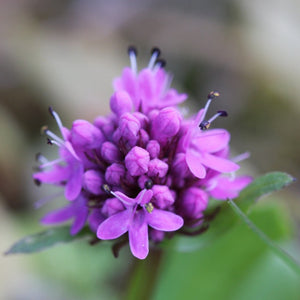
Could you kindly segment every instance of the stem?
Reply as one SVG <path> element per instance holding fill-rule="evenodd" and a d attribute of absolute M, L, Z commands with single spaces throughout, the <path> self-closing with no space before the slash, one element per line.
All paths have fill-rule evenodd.
<path fill-rule="evenodd" d="M 162 261 L 163 253 L 161 249 L 157 248 L 153 248 L 145 260 L 135 260 L 131 277 L 129 281 L 127 293 L 126 298 L 127 300 L 136 299 L 141 299 L 146 300 L 151 299 L 157 279 L 160 265 Z"/>
<path fill-rule="evenodd" d="M 236 204 L 236 203 L 229 199 L 228 198 L 227 202 L 233 210 L 246 225 L 255 233 L 259 236 L 261 240 L 267 244 L 278 256 L 284 262 L 296 273 L 300 276 L 300 266 L 298 262 L 283 249 L 277 245 L 263 232 L 250 220 Z"/>

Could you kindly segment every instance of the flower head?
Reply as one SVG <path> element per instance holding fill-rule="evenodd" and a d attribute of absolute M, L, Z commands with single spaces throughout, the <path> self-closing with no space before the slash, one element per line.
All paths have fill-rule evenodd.
<path fill-rule="evenodd" d="M 197 115 L 185 120 L 178 105 L 188 97 L 170 88 L 171 76 L 164 70 L 164 61 L 159 59 L 160 53 L 158 48 L 153 49 L 148 66 L 140 71 L 138 69 L 135 48 L 129 47 L 130 66 L 124 69 L 122 75 L 114 81 L 114 92 L 110 100 L 111 113 L 105 117 L 97 117 L 93 123 L 83 120 L 76 120 L 70 130 L 66 129 L 55 111 L 51 109 L 51 114 L 56 120 L 61 132 L 62 139 L 47 129 L 43 130 L 51 143 L 59 147 L 59 158 L 51 162 L 39 155 L 40 171 L 32 175 L 38 183 L 46 183 L 61 186 L 65 189 L 65 198 L 71 202 L 66 207 L 50 213 L 43 218 L 42 223 L 47 224 L 59 223 L 73 218 L 71 234 L 75 234 L 87 223 L 100 240 L 114 240 L 127 235 L 132 255 L 143 260 L 149 253 L 149 242 L 158 243 L 170 232 L 175 232 L 184 226 L 197 226 L 201 224 L 210 197 L 222 200 L 238 196 L 240 190 L 252 181 L 250 177 L 225 176 L 225 172 L 232 175 L 240 166 L 229 157 L 229 146 L 230 134 L 225 129 L 209 129 L 215 118 L 227 116 L 226 112 L 220 111 L 206 121 L 206 117 L 210 104 L 219 94 L 215 92 L 210 93 L 205 107 L 199 111 Z"/>

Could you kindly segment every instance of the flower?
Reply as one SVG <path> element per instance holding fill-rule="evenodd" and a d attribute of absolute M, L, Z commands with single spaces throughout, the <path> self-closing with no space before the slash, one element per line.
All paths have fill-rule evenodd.
<path fill-rule="evenodd" d="M 153 205 L 149 205 L 153 195 L 153 191 L 144 189 L 138 194 L 136 198 L 131 198 L 118 191 L 112 194 L 125 205 L 126 209 L 111 216 L 99 225 L 97 232 L 98 239 L 115 239 L 122 235 L 128 231 L 130 248 L 134 256 L 140 259 L 144 259 L 148 255 L 149 249 L 148 242 L 149 244 L 148 235 L 148 226 L 161 231 L 174 231 L 183 226 L 183 219 L 179 216 L 171 212 L 154 208 L 149 208 Z"/>
<path fill-rule="evenodd" d="M 67 206 L 49 213 L 42 219 L 42 224 L 55 224 L 73 219 L 71 234 L 76 234 L 87 224 L 100 240 L 117 240 L 124 235 L 123 239 L 128 237 L 129 244 L 132 254 L 141 260 L 147 257 L 151 243 L 159 243 L 171 232 L 175 233 L 183 227 L 192 227 L 201 226 L 210 197 L 221 200 L 237 197 L 239 192 L 253 180 L 249 176 L 235 177 L 234 173 L 239 167 L 236 161 L 230 159 L 230 133 L 223 129 L 209 129 L 215 118 L 228 116 L 226 112 L 220 111 L 208 120 L 205 119 L 211 102 L 220 94 L 216 92 L 210 92 L 206 106 L 190 119 L 184 118 L 179 105 L 188 97 L 170 88 L 171 76 L 164 70 L 164 61 L 159 58 L 160 50 L 154 47 L 147 67 L 138 72 L 136 48 L 130 47 L 128 52 L 131 66 L 124 69 L 121 76 L 114 81 L 114 92 L 110 99 L 111 114 L 104 116 L 98 116 L 93 123 L 83 120 L 75 120 L 70 130 L 64 127 L 57 113 L 52 109 L 49 109 L 57 123 L 63 138 L 56 135 L 47 128 L 42 131 L 49 137 L 48 142 L 59 147 L 59 158 L 51 162 L 41 155 L 38 155 L 39 171 L 32 176 L 37 183 L 53 184 L 65 188 L 65 197 L 70 202 Z"/>

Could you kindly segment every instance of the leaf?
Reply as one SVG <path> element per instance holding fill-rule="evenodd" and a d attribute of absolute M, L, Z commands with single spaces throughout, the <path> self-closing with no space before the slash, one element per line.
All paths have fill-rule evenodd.
<path fill-rule="evenodd" d="M 61 226 L 59 227 L 53 227 L 39 233 L 27 236 L 14 244 L 9 250 L 4 253 L 7 255 L 11 254 L 26 253 L 32 253 L 41 251 L 60 243 L 66 243 L 85 238 L 92 235 L 86 230 L 83 230 L 78 234 L 74 236 L 70 235 L 70 230 L 69 226 Z"/>
<path fill-rule="evenodd" d="M 286 173 L 278 172 L 271 172 L 273 173 L 268 173 L 256 179 L 240 193 L 240 195 L 236 201 L 239 205 L 240 208 L 244 211 L 248 209 L 256 200 L 263 196 L 275 191 L 279 190 L 292 183 L 295 179 L 290 175 Z"/>
<path fill-rule="evenodd" d="M 178 238 L 175 243 L 171 243 L 170 247 L 174 246 L 177 250 L 184 251 L 193 251 L 198 249 L 201 247 L 206 246 L 222 235 L 233 228 L 238 222 L 239 218 L 226 202 L 223 202 L 220 206 L 220 211 L 216 216 L 214 220 L 210 221 L 208 230 L 204 233 L 194 238 L 186 237 Z M 242 211 L 246 211 L 254 204 L 257 199 L 274 191 L 276 191 L 288 185 L 294 181 L 293 177 L 285 173 L 277 172 L 271 172 L 273 173 L 268 173 L 256 179 L 240 193 L 240 196 L 235 201 L 239 206 Z"/>

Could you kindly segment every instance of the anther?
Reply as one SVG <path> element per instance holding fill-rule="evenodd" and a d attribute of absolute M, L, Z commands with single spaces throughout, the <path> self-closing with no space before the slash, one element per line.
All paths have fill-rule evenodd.
<path fill-rule="evenodd" d="M 103 188 L 101 189 L 109 195 L 111 195 L 112 192 L 111 189 L 108 184 L 103 184 L 101 188 Z"/>
<path fill-rule="evenodd" d="M 151 51 L 151 56 L 148 66 L 149 69 L 153 69 L 154 65 L 155 65 L 156 61 L 159 56 L 161 52 L 160 51 L 157 47 L 154 47 Z"/>
<path fill-rule="evenodd" d="M 166 66 L 166 61 L 163 59 L 157 59 L 155 65 L 160 67 L 163 68 Z"/>
<path fill-rule="evenodd" d="M 152 203 L 150 202 L 146 204 L 145 205 L 145 209 L 146 209 L 148 213 L 152 213 L 152 212 L 154 208 Z"/>
<path fill-rule="evenodd" d="M 53 145 L 53 143 L 51 139 L 47 138 L 47 144 L 49 145 Z"/>
<path fill-rule="evenodd" d="M 160 56 L 161 52 L 159 48 L 157 47 L 153 47 L 151 51 L 151 55 L 156 54 L 158 58 Z"/>
<path fill-rule="evenodd" d="M 133 55 L 137 56 L 137 51 L 136 47 L 131 45 L 131 46 L 128 47 L 128 55 L 130 56 L 131 54 L 135 54 Z"/>
<path fill-rule="evenodd" d="M 53 118 L 55 118 L 54 113 L 54 111 L 52 107 L 50 105 L 48 108 L 48 111 Z"/>
<path fill-rule="evenodd" d="M 200 129 L 203 130 L 207 130 L 210 126 L 210 122 L 206 121 L 202 121 L 199 125 Z"/>
<path fill-rule="evenodd" d="M 150 189 L 153 187 L 153 181 L 150 179 L 148 179 L 145 183 L 145 189 L 149 190 Z"/>
<path fill-rule="evenodd" d="M 136 59 L 137 55 L 137 51 L 135 47 L 133 46 L 129 46 L 128 49 L 128 53 L 130 61 L 132 71 L 136 74 L 137 74 L 137 63 Z"/>
<path fill-rule="evenodd" d="M 216 114 L 207 121 L 210 123 L 212 122 L 219 117 L 227 117 L 228 115 L 226 111 L 218 111 L 217 114 Z"/>
<path fill-rule="evenodd" d="M 211 91 L 208 95 L 207 98 L 213 100 L 211 99 L 215 99 L 215 98 L 220 96 L 219 92 L 215 91 Z"/>

